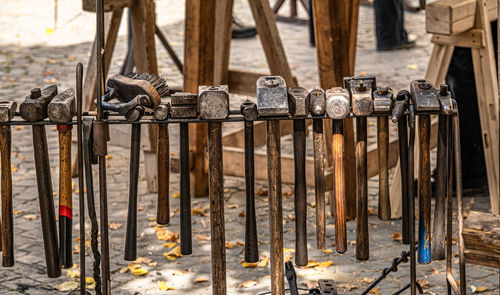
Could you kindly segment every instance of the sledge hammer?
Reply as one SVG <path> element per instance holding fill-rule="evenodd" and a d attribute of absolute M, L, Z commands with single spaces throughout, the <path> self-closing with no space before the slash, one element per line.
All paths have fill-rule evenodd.
<path fill-rule="evenodd" d="M 72 255 L 72 190 L 71 164 L 71 153 L 72 125 L 68 124 L 58 124 L 57 128 L 59 135 L 59 152 L 60 156 L 59 161 L 60 164 L 59 171 L 59 257 L 62 268 L 70 268 L 73 266 Z M 71 122 L 76 113 L 75 100 L 75 90 L 70 88 L 55 96 L 48 106 L 48 114 L 50 121 L 58 123 L 66 123 Z"/>
<path fill-rule="evenodd" d="M 162 225 L 166 225 L 170 223 L 169 194 L 170 161 L 169 138 L 168 124 L 166 121 L 170 114 L 170 103 L 163 99 L 160 105 L 155 108 L 154 113 L 155 119 L 160 122 L 158 132 L 157 161 L 158 189 L 156 222 Z"/>
<path fill-rule="evenodd" d="M 1 228 L 0 233 L 1 237 L 0 250 L 2 250 L 2 265 L 5 267 L 10 267 L 14 265 L 14 245 L 13 216 L 12 193 L 12 182 L 11 159 L 11 150 L 12 138 L 10 125 L 0 125 L 0 164 L 1 162 L 0 173 L 1 178 L 0 182 L 1 204 L 2 208 L 1 217 Z M 11 121 L 14 117 L 17 106 L 16 102 L 10 101 L 0 101 L 0 123 L 6 123 Z"/>
<path fill-rule="evenodd" d="M 58 252 L 58 242 L 51 177 L 50 170 L 50 164 L 47 145 L 46 130 L 44 125 L 32 125 L 33 145 L 40 209 L 44 247 L 47 270 L 47 275 L 52 278 L 59 277 L 61 274 Z M 44 120 L 47 116 L 47 106 L 57 93 L 57 85 L 51 85 L 42 90 L 35 88 L 31 90 L 31 94 L 27 96 L 20 106 L 20 114 L 23 119 L 29 122 L 35 122 Z"/>
<path fill-rule="evenodd" d="M 225 235 L 224 202 L 224 186 L 223 163 L 222 136 L 222 122 L 218 121 L 208 122 L 208 151 L 209 173 L 210 225 L 211 223 L 211 243 L 212 265 L 212 294 L 227 294 L 226 282 Z M 229 117 L 229 94 L 227 85 L 222 85 L 218 86 L 199 86 L 199 104 L 200 118 L 208 120 L 221 120 Z"/>
<path fill-rule="evenodd" d="M 284 294 L 283 243 L 282 197 L 281 182 L 281 164 L 280 131 L 280 124 L 278 120 L 268 120 L 267 123 L 266 143 L 267 147 L 268 179 L 269 192 L 268 199 L 269 205 L 270 231 L 271 281 L 271 290 L 273 294 Z M 288 115 L 288 104 L 286 83 L 282 77 L 276 76 L 262 76 L 257 81 L 257 96 L 259 116 L 264 116 Z"/>

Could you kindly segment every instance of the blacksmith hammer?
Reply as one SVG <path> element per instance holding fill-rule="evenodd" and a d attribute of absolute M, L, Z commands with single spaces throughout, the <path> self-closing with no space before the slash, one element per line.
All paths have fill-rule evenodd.
<path fill-rule="evenodd" d="M 386 86 L 379 86 L 373 93 L 373 108 L 374 114 L 383 115 L 377 117 L 377 136 L 378 154 L 379 188 L 378 211 L 378 217 L 382 220 L 389 220 L 391 217 L 391 211 L 389 191 L 389 173 L 388 169 L 389 147 L 389 120 L 388 116 L 391 114 L 393 99 L 393 93 L 391 88 Z"/>
<path fill-rule="evenodd" d="M 245 184 L 246 192 L 245 237 L 245 261 L 254 263 L 259 261 L 258 241 L 257 237 L 256 214 L 255 209 L 254 180 L 255 176 L 254 161 L 254 125 L 253 121 L 258 118 L 257 105 L 249 100 L 242 103 L 240 109 L 245 121 L 244 133 L 245 135 Z"/>
<path fill-rule="evenodd" d="M 315 87 L 309 94 L 309 110 L 313 118 L 313 139 L 314 161 L 315 198 L 316 208 L 316 222 L 317 244 L 317 249 L 326 249 L 326 228 L 325 205 L 325 199 L 326 183 L 324 174 L 325 154 L 323 127 L 323 117 L 325 113 L 326 105 L 324 92 L 319 87 Z M 329 206 L 333 206 L 331 202 Z"/>
<path fill-rule="evenodd" d="M 52 278 L 59 277 L 61 274 L 58 252 L 58 242 L 51 177 L 50 170 L 50 164 L 48 152 L 45 125 L 32 125 L 33 142 L 33 146 L 35 162 L 40 209 L 44 247 L 47 270 L 47 275 Z M 57 93 L 57 86 L 51 85 L 42 90 L 38 88 L 32 89 L 31 94 L 27 96 L 20 106 L 20 114 L 23 119 L 29 122 L 35 122 L 44 120 L 47 116 L 47 106 Z"/>
<path fill-rule="evenodd" d="M 419 230 L 418 261 L 423 264 L 427 264 L 431 262 L 431 196 L 432 192 L 431 187 L 430 147 L 430 113 L 434 113 L 438 114 L 440 110 L 440 104 L 437 90 L 431 82 L 427 80 L 414 80 L 410 85 L 411 98 L 415 108 L 415 112 L 419 117 L 418 127 L 420 144 L 419 155 L 418 195 L 419 203 Z"/>
<path fill-rule="evenodd" d="M 446 217 L 445 213 L 446 209 L 445 202 L 446 198 L 450 196 L 450 192 L 448 192 L 448 167 L 449 139 L 450 114 L 451 116 L 454 110 L 451 94 L 448 90 L 448 86 L 444 84 L 440 86 L 440 90 L 438 96 L 441 108 L 438 121 L 438 140 L 437 153 L 436 176 L 436 191 L 435 202 L 434 219 L 431 249 L 431 258 L 437 260 L 442 260 L 446 258 L 445 247 L 445 221 Z"/>
<path fill-rule="evenodd" d="M 158 186 L 157 209 L 156 222 L 162 225 L 166 225 L 170 223 L 169 194 L 170 161 L 169 138 L 168 123 L 165 121 L 168 119 L 170 112 L 170 103 L 163 99 L 161 103 L 154 111 L 154 116 L 156 120 L 160 122 L 158 130 L 157 151 L 157 164 Z"/>
<path fill-rule="evenodd" d="M 222 134 L 222 122 L 218 121 L 208 122 L 208 150 L 209 172 L 209 188 L 210 210 L 211 238 L 212 274 L 212 294 L 226 294 L 227 290 L 226 286 L 225 231 L 224 206 L 224 186 L 223 163 Z M 228 88 L 225 84 L 220 86 L 199 86 L 199 104 L 200 118 L 208 120 L 221 120 L 229 117 L 229 99 Z"/>
<path fill-rule="evenodd" d="M 2 209 L 1 222 L 1 237 L 0 250 L 2 250 L 2 265 L 5 267 L 10 267 L 14 265 L 14 241 L 12 191 L 11 151 L 12 138 L 10 125 L 2 125 L 1 123 L 8 123 L 13 119 L 17 106 L 16 102 L 10 101 L 0 101 L 0 160 L 1 165 L 0 170 L 1 175 L 0 188 Z"/>
<path fill-rule="evenodd" d="M 408 186 L 408 174 L 409 176 L 408 167 L 409 156 L 408 151 L 408 124 L 407 115 L 404 113 L 408 110 L 411 94 L 406 90 L 400 90 L 398 93 L 394 102 L 392 110 L 392 123 L 398 123 L 398 138 L 400 162 L 402 197 L 402 244 L 410 244 L 410 236 L 409 225 L 411 214 L 409 210 L 409 205 L 408 200 L 414 197 L 409 195 Z M 413 185 L 413 181 L 411 181 L 411 185 Z"/>
<path fill-rule="evenodd" d="M 76 113 L 75 100 L 75 90 L 70 88 L 55 96 L 48 106 L 48 114 L 49 118 L 52 122 L 61 123 L 56 126 L 59 133 L 59 152 L 60 156 L 59 161 L 60 165 L 59 170 L 59 252 L 60 263 L 62 268 L 70 268 L 73 266 L 72 255 L 72 190 L 71 164 L 71 153 L 72 125 L 63 123 L 71 122 Z"/>
<path fill-rule="evenodd" d="M 327 114 L 333 121 L 333 134 L 332 138 L 333 144 L 334 182 L 335 208 L 336 208 L 335 217 L 335 245 L 338 253 L 344 253 L 347 249 L 346 224 L 346 216 L 345 212 L 346 208 L 345 179 L 344 154 L 344 144 L 343 121 L 350 113 L 350 98 L 349 93 L 346 89 L 338 88 L 327 89 L 326 94 Z"/>
<path fill-rule="evenodd" d="M 283 245 L 282 195 L 281 178 L 281 159 L 280 136 L 280 124 L 278 120 L 268 120 L 266 139 L 267 143 L 269 196 L 268 194 L 270 225 L 271 280 L 271 292 L 274 294 L 284 294 Z M 257 95 L 259 116 L 276 116 L 288 114 L 288 104 L 286 83 L 282 77 L 276 76 L 264 76 L 257 79 Z"/>
<path fill-rule="evenodd" d="M 180 239 L 181 253 L 184 255 L 192 254 L 191 208 L 190 183 L 190 161 L 189 138 L 189 128 L 188 123 L 180 123 L 180 132 L 179 136 L 180 142 L 179 154 L 180 160 Z M 179 119 L 196 118 L 198 113 L 197 106 L 197 95 L 183 92 L 178 92 L 171 95 L 171 117 L 174 119 Z"/>
<path fill-rule="evenodd" d="M 296 231 L 295 256 L 295 263 L 300 266 L 304 266 L 308 264 L 307 242 L 307 192 L 305 168 L 306 168 L 306 128 L 305 119 L 293 119 L 293 148 L 294 152 L 295 200 L 294 204 L 295 210 L 295 227 Z M 295 117 L 306 117 L 309 112 L 309 96 L 307 90 L 301 87 L 291 87 L 288 91 L 288 95 L 290 110 L 290 114 Z"/>
<path fill-rule="evenodd" d="M 356 203 L 357 212 L 356 245 L 356 260 L 365 260 L 369 259 L 369 244 L 368 221 L 367 166 L 367 121 L 366 116 L 369 116 L 373 111 L 373 91 L 375 88 L 375 78 L 368 76 L 366 77 L 360 77 L 344 78 L 345 87 L 349 89 L 351 96 L 352 111 L 356 117 L 356 191 L 357 198 Z"/>

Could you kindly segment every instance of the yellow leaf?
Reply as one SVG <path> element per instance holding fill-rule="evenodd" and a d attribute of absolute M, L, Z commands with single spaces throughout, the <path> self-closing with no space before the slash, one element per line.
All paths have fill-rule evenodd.
<path fill-rule="evenodd" d="M 180 193 L 175 193 L 175 195 L 174 193 L 172 197 L 175 198 L 179 198 L 180 197 Z"/>
<path fill-rule="evenodd" d="M 418 65 L 414 64 L 409 64 L 405 67 L 407 67 L 407 69 L 412 70 L 416 70 L 418 69 Z"/>
<path fill-rule="evenodd" d="M 139 266 L 140 267 L 134 267 L 130 268 L 130 272 L 135 276 L 143 276 L 147 274 L 148 272 L 148 271 L 144 269 Z"/>
<path fill-rule="evenodd" d="M 483 286 L 476 287 L 476 290 L 473 292 L 476 293 L 481 293 L 486 291 L 489 290 L 488 288 Z"/>
<path fill-rule="evenodd" d="M 111 155 L 106 155 L 105 158 L 107 159 L 111 159 L 114 157 Z"/>
<path fill-rule="evenodd" d="M 75 59 L 76 58 L 72 56 L 68 56 L 67 59 L 69 61 L 74 61 Z"/>
<path fill-rule="evenodd" d="M 237 204 L 230 204 L 232 205 L 228 205 L 229 210 L 230 209 L 237 208 L 240 206 Z"/>
<path fill-rule="evenodd" d="M 243 288 L 251 288 L 257 285 L 258 283 L 258 282 L 251 280 L 249 280 L 239 284 L 238 287 Z"/>
<path fill-rule="evenodd" d="M 95 289 L 96 285 L 95 287 L 95 282 L 94 278 L 90 277 L 86 277 L 85 280 L 87 288 L 91 290 Z"/>
<path fill-rule="evenodd" d="M 302 268 L 328 268 L 329 266 L 333 265 L 333 261 L 319 262 L 314 261 L 310 260 L 309 260 L 307 265 Z"/>
<path fill-rule="evenodd" d="M 15 130 L 23 130 L 26 128 L 23 126 L 17 126 L 16 125 Z"/>
<path fill-rule="evenodd" d="M 198 233 L 197 238 L 200 240 L 209 241 L 212 239 L 208 236 L 200 235 Z"/>
<path fill-rule="evenodd" d="M 295 250 L 287 248 L 283 248 L 283 252 L 285 253 L 290 252 L 295 253 Z"/>
<path fill-rule="evenodd" d="M 402 237 L 400 233 L 398 232 L 394 232 L 392 235 L 392 240 L 397 241 L 402 241 Z"/>
<path fill-rule="evenodd" d="M 368 74 L 364 71 L 360 71 L 359 74 L 359 76 L 365 76 Z"/>
<path fill-rule="evenodd" d="M 79 278 L 80 276 L 80 271 L 78 270 L 68 270 L 66 273 L 67 277 L 70 279 Z"/>
<path fill-rule="evenodd" d="M 66 292 L 74 290 L 78 288 L 78 282 L 74 281 L 67 281 L 61 284 L 56 285 L 55 287 L 58 291 L 62 292 Z"/>
<path fill-rule="evenodd" d="M 196 278 L 194 281 L 194 283 L 199 283 L 208 282 L 208 279 L 204 278 Z"/>
<path fill-rule="evenodd" d="M 33 214 L 26 214 L 28 215 L 24 215 L 23 218 L 31 221 L 35 220 L 39 217 L 37 215 Z"/>
<path fill-rule="evenodd" d="M 164 291 L 175 290 L 175 287 L 167 285 L 164 281 L 158 281 L 158 286 L 160 290 Z"/>
<path fill-rule="evenodd" d="M 333 252 L 333 249 L 326 249 L 321 251 L 324 253 L 327 254 L 333 254 L 334 250 Z"/>
<path fill-rule="evenodd" d="M 361 281 L 365 283 L 368 283 L 369 284 L 373 282 L 375 280 L 371 278 L 363 278 Z"/>
<path fill-rule="evenodd" d="M 193 208 L 191 211 L 192 211 L 192 215 L 197 216 L 206 216 L 205 211 L 205 209 L 198 206 L 198 207 Z"/>
<path fill-rule="evenodd" d="M 243 260 L 242 259 L 241 264 L 242 266 L 246 268 L 254 268 L 260 263 L 258 262 L 247 262 Z"/>
<path fill-rule="evenodd" d="M 55 59 L 50 59 L 49 58 L 48 63 L 53 64 L 57 63 L 57 60 Z"/>
<path fill-rule="evenodd" d="M 172 248 L 176 246 L 176 243 L 170 242 L 166 242 L 162 245 L 167 248 Z"/>
<path fill-rule="evenodd" d="M 169 252 L 168 253 L 164 253 L 164 255 L 167 259 L 172 261 L 179 257 L 182 257 L 182 255 L 180 251 L 180 247 L 178 246 L 177 246 Z"/>
<path fill-rule="evenodd" d="M 155 230 L 156 236 L 158 240 L 162 240 L 174 242 L 178 240 L 178 233 L 170 231 L 169 229 L 163 227 L 159 227 L 155 226 Z"/>
<path fill-rule="evenodd" d="M 124 225 L 120 223 L 116 223 L 112 222 L 110 223 L 109 224 L 109 228 L 113 229 L 111 230 L 116 230 L 122 227 Z"/>
<path fill-rule="evenodd" d="M 48 28 L 45 30 L 45 34 L 49 36 L 53 34 L 54 30 L 53 32 L 53 29 Z"/>
<path fill-rule="evenodd" d="M 138 264 L 144 263 L 148 264 L 152 262 L 153 261 L 149 258 L 145 257 L 139 257 L 134 261 L 132 262 Z"/>
<path fill-rule="evenodd" d="M 179 276 L 184 274 L 185 272 L 181 270 L 175 270 L 171 273 L 175 276 Z"/>
<path fill-rule="evenodd" d="M 368 208 L 367 210 L 368 214 L 368 216 L 371 216 L 376 215 L 376 211 L 372 208 Z"/>
<path fill-rule="evenodd" d="M 11 171 L 15 173 L 16 172 L 18 171 L 18 167 L 16 167 L 12 165 L 11 167 Z"/>
<path fill-rule="evenodd" d="M 226 241 L 225 244 L 225 248 L 228 249 L 232 249 L 236 247 L 236 244 L 234 242 L 230 242 Z"/>
<path fill-rule="evenodd" d="M 369 291 L 371 292 L 369 293 L 377 295 L 381 295 L 380 290 L 379 292 L 378 288 L 375 288 Z"/>
<path fill-rule="evenodd" d="M 15 215 L 17 215 L 23 213 L 25 212 L 21 210 L 14 210 L 13 213 Z"/>
<path fill-rule="evenodd" d="M 269 257 L 266 257 L 260 261 L 257 266 L 261 268 L 263 268 L 267 266 L 269 261 Z"/>
<path fill-rule="evenodd" d="M 125 273 L 129 271 L 129 268 L 128 267 L 124 267 L 120 269 L 119 273 Z"/>

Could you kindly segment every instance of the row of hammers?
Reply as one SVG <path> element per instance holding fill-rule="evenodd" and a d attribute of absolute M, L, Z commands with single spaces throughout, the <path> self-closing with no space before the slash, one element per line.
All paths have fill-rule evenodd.
<path fill-rule="evenodd" d="M 403 243 L 414 245 L 413 152 L 416 113 L 420 119 L 420 160 L 418 184 L 419 208 L 419 263 L 429 263 L 431 255 L 430 240 L 430 167 L 429 146 L 431 113 L 439 116 L 438 174 L 432 257 L 444 259 L 445 223 L 445 196 L 451 194 L 452 144 L 451 129 L 457 130 L 458 118 L 454 127 L 448 117 L 457 113 L 457 108 L 445 84 L 438 90 L 426 79 L 411 82 L 410 91 L 400 91 L 395 98 L 391 87 L 377 87 L 375 77 L 369 76 L 344 78 L 344 86 L 325 90 L 317 87 L 307 90 L 301 87 L 287 88 L 284 80 L 278 76 L 261 77 L 257 82 L 257 105 L 249 100 L 241 104 L 240 110 L 230 110 L 228 86 L 200 86 L 198 94 L 176 92 L 167 101 L 168 87 L 161 77 L 144 74 L 115 75 L 108 80 L 101 106 L 104 110 L 121 113 L 132 126 L 130 169 L 130 187 L 125 249 L 125 260 L 135 260 L 137 255 L 137 190 L 140 148 L 140 128 L 143 123 L 158 123 L 158 191 L 157 224 L 170 224 L 169 193 L 169 123 L 180 123 L 180 245 L 182 255 L 190 255 L 192 251 L 189 145 L 189 123 L 208 123 L 209 192 L 210 204 L 213 294 L 226 294 L 226 286 L 222 127 L 223 122 L 244 121 L 245 131 L 246 218 L 245 235 L 245 260 L 250 263 L 259 261 L 254 194 L 254 146 L 253 120 L 267 120 L 267 147 L 268 163 L 272 294 L 284 294 L 284 277 L 280 142 L 280 120 L 293 120 L 293 140 L 295 172 L 296 265 L 303 266 L 308 264 L 307 243 L 307 193 L 305 167 L 306 157 L 306 119 L 313 119 L 314 171 L 315 185 L 317 249 L 326 249 L 325 226 L 325 191 L 323 119 L 333 119 L 334 196 L 335 204 L 335 244 L 337 252 L 344 253 L 347 249 L 345 207 L 343 118 L 356 117 L 356 192 L 357 198 L 356 259 L 363 260 L 369 259 L 367 172 L 367 117 L 376 116 L 378 125 L 379 165 L 379 218 L 386 220 L 390 219 L 390 208 L 388 184 L 388 119 L 398 123 L 399 143 L 403 189 Z M 60 267 L 71 267 L 71 128 L 76 111 L 74 90 L 70 89 L 58 94 L 56 85 L 41 89 L 33 89 L 20 106 L 20 116 L 33 126 L 33 140 L 38 188 L 48 277 L 60 276 Z M 16 104 L 12 102 L 0 102 L 0 133 L 2 212 L 2 230 L 3 266 L 13 266 L 12 185 L 10 173 L 10 149 L 11 141 L 10 122 L 16 113 Z M 86 117 L 81 125 L 83 150 L 79 155 L 84 161 L 89 212 L 92 222 L 93 239 L 97 240 L 97 229 L 93 195 L 91 165 L 96 163 L 95 152 L 102 143 L 104 128 L 96 127 L 96 122 Z M 60 140 L 59 247 L 56 227 L 45 128 L 42 121 L 47 117 L 58 126 Z M 109 269 L 109 254 L 103 257 L 103 277 Z M 415 261 L 415 248 L 410 246 L 411 260 Z M 141 120 L 144 115 L 152 115 L 154 120 Z M 93 253 L 97 253 L 97 241 L 93 241 Z M 81 81 L 77 80 L 77 90 L 81 88 Z M 114 121 L 105 119 L 105 125 Z M 460 152 L 455 144 L 455 154 Z M 115 123 L 125 123 L 116 119 Z"/>

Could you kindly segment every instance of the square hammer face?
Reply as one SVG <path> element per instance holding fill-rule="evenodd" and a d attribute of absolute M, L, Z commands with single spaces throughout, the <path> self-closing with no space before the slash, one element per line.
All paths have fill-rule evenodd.
<path fill-rule="evenodd" d="M 328 116 L 333 119 L 344 119 L 349 115 L 350 111 L 350 97 L 349 92 L 345 89 L 338 87 L 337 87 L 326 90 L 326 104 L 327 106 L 326 111 Z"/>
<path fill-rule="evenodd" d="M 351 100 L 352 110 L 355 116 L 366 116 L 370 115 L 373 111 L 373 107 L 372 92 L 375 86 L 375 78 L 367 76 L 368 77 L 358 77 L 344 78 L 344 83 L 346 88 L 348 88 L 351 94 Z"/>
<path fill-rule="evenodd" d="M 174 119 L 193 118 L 197 118 L 197 95 L 195 94 L 183 92 L 178 92 L 171 95 L 171 117 Z"/>
<path fill-rule="evenodd" d="M 44 120 L 47 116 L 47 109 L 50 102 L 58 92 L 56 85 L 50 85 L 42 90 L 35 88 L 31 90 L 31 94 L 25 97 L 25 100 L 21 103 L 20 108 L 20 114 L 23 119 L 29 122 L 34 122 Z"/>
<path fill-rule="evenodd" d="M 72 87 L 55 96 L 53 100 L 49 103 L 48 108 L 48 113 L 49 119 L 53 122 L 62 123 L 67 122 L 71 122 L 76 113 L 75 100 L 75 91 Z"/>
<path fill-rule="evenodd" d="M 279 76 L 262 76 L 257 81 L 257 96 L 258 108 L 259 116 L 284 116 L 288 115 L 289 110 L 288 101 L 288 97 L 287 93 L 286 84 L 283 78 Z"/>
<path fill-rule="evenodd" d="M 433 113 L 440 113 L 440 104 L 437 91 L 433 84 L 428 80 L 413 80 L 410 86 L 410 90 L 413 103 L 415 106 L 415 113 L 426 113 L 428 112 Z"/>
<path fill-rule="evenodd" d="M 0 122 L 9 122 L 14 118 L 16 109 L 17 109 L 17 103 L 13 101 L 0 101 Z"/>
<path fill-rule="evenodd" d="M 296 117 L 306 117 L 309 112 L 309 98 L 308 93 L 306 89 L 302 87 L 290 87 L 288 91 L 288 95 L 290 114 Z"/>
<path fill-rule="evenodd" d="M 228 85 L 220 85 L 218 86 L 199 86 L 199 106 L 200 118 L 210 120 L 210 119 L 215 120 L 228 118 L 229 114 L 229 100 Z"/>
<path fill-rule="evenodd" d="M 393 92 L 391 88 L 386 86 L 379 86 L 373 93 L 374 108 L 373 112 L 377 114 L 390 114 L 391 112 L 392 105 L 393 101 Z"/>

